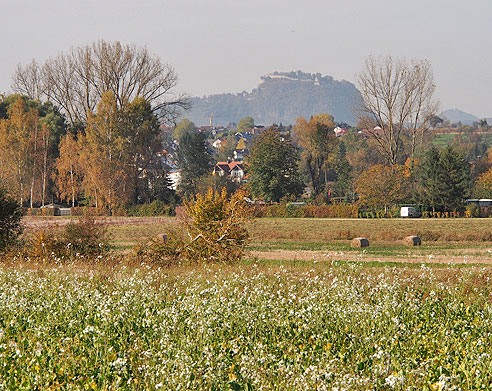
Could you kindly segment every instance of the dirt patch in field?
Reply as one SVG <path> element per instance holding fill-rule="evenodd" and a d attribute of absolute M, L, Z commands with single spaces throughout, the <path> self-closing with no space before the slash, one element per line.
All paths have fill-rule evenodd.
<path fill-rule="evenodd" d="M 251 251 L 249 255 L 258 259 L 271 260 L 300 261 L 314 261 L 321 262 L 344 261 L 371 262 L 392 262 L 415 263 L 433 263 L 456 264 L 477 263 L 492 264 L 492 255 L 488 253 L 487 254 L 479 253 L 472 255 L 414 255 L 405 257 L 377 256 L 361 253 L 330 252 L 322 251 L 306 251 L 284 250 L 273 250 L 271 251 Z"/>

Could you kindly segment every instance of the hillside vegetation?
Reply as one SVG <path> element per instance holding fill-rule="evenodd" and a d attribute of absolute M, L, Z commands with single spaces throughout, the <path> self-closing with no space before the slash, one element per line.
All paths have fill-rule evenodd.
<path fill-rule="evenodd" d="M 188 115 L 192 121 L 198 124 L 205 124 L 209 122 L 209 118 L 213 112 L 216 123 L 225 125 L 231 122 L 237 122 L 245 116 L 252 116 L 257 123 L 266 124 L 278 123 L 293 124 L 300 115 L 308 118 L 312 115 L 325 112 L 331 113 L 337 122 L 355 123 L 354 109 L 361 95 L 353 84 L 345 80 L 339 81 L 330 76 L 325 76 L 297 71 L 285 73 L 277 72 L 262 77 L 259 86 L 250 92 L 243 92 L 238 94 L 228 93 L 212 95 L 200 98 L 196 97 L 192 99 L 192 110 Z"/>

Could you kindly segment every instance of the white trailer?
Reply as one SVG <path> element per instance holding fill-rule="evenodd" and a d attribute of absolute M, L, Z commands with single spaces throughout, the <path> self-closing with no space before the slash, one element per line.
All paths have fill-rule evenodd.
<path fill-rule="evenodd" d="M 405 206 L 400 208 L 400 216 L 402 217 L 411 218 L 420 217 L 421 215 L 417 207 L 413 206 Z"/>

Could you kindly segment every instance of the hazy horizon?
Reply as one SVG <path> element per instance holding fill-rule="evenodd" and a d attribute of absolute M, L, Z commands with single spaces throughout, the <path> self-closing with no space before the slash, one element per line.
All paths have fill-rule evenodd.
<path fill-rule="evenodd" d="M 49 0 L 45 2 L 23 0 L 4 4 L 0 20 L 9 38 L 0 43 L 3 55 L 0 65 L 0 92 L 10 92 L 12 72 L 18 63 L 26 64 L 33 58 L 40 62 L 63 51 L 101 39 L 145 46 L 174 67 L 179 77 L 179 89 L 195 96 L 250 91 L 256 87 L 261 76 L 275 71 L 299 70 L 331 76 L 336 79 L 354 82 L 369 54 L 428 59 L 433 66 L 437 87 L 436 96 L 441 102 L 440 111 L 457 108 L 480 117 L 492 117 L 492 77 L 490 44 L 492 40 L 489 23 L 492 1 L 476 0 L 470 5 L 454 0 L 415 1 L 411 2 L 381 0 L 337 2 L 310 0 L 301 3 L 275 0 L 265 1 L 253 0 L 232 2 L 224 0 L 193 1 L 143 0 L 137 3 L 126 0 L 78 1 Z"/>

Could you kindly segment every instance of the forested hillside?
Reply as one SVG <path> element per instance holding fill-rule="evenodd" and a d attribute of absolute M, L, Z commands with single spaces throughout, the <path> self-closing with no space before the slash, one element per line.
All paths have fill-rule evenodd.
<path fill-rule="evenodd" d="M 259 86 L 250 92 L 244 92 L 237 94 L 229 93 L 212 95 L 201 98 L 196 97 L 192 99 L 192 110 L 186 115 L 197 124 L 207 124 L 213 112 L 215 125 L 226 125 L 231 122 L 237 122 L 245 116 L 252 116 L 257 123 L 266 124 L 278 123 L 291 124 L 300 116 L 308 118 L 312 115 L 324 112 L 332 113 L 337 122 L 346 122 L 350 124 L 355 124 L 354 108 L 360 98 L 360 94 L 354 85 L 347 81 L 338 81 L 329 76 L 305 73 L 299 71 L 286 73 L 275 72 L 262 77 Z"/>

